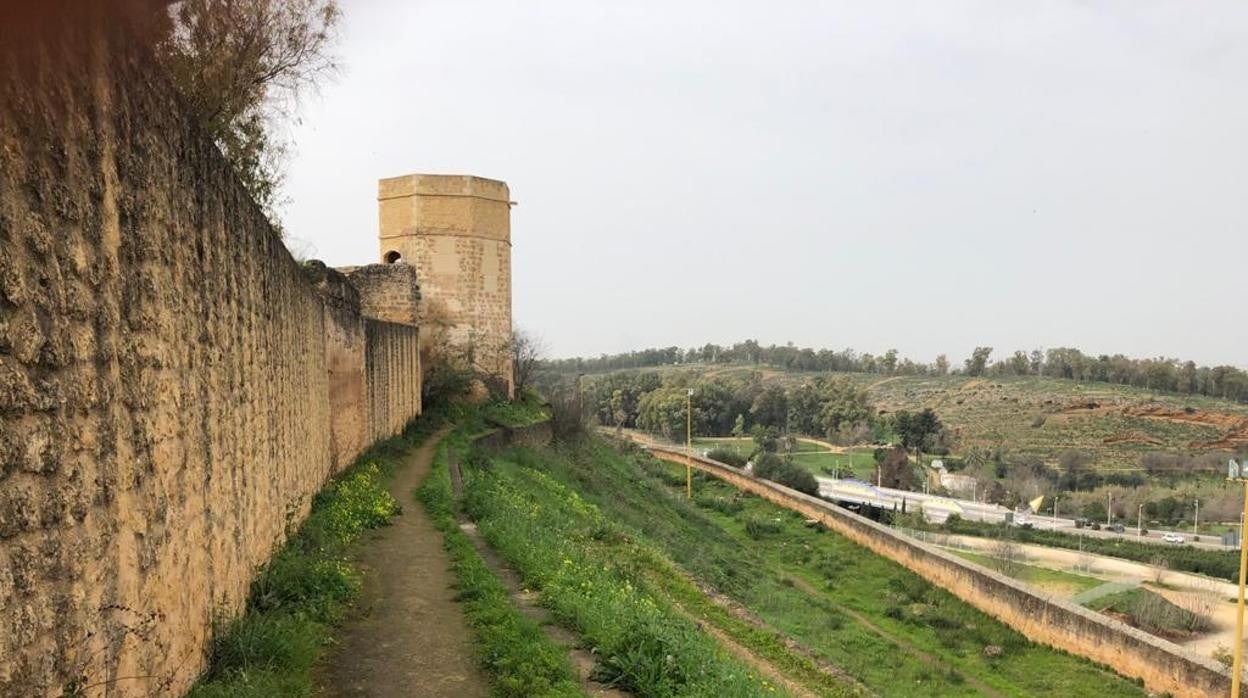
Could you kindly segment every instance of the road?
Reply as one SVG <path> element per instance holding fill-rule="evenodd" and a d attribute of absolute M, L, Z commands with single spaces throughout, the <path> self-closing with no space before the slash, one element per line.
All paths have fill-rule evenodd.
<path fill-rule="evenodd" d="M 998 505 L 963 499 L 881 487 L 857 479 L 817 477 L 821 496 L 838 501 L 868 505 L 890 510 L 914 511 L 917 506 L 929 521 L 942 524 L 953 512 L 966 520 L 1003 523 L 1011 512 L 1014 516 L 1013 520 L 1016 525 L 1029 524 L 1038 529 L 1053 530 L 1095 538 L 1120 538 L 1160 545 L 1174 545 L 1163 540 L 1163 536 L 1173 531 L 1151 530 L 1144 536 L 1139 536 L 1135 527 L 1127 527 L 1121 534 L 1108 530 L 1077 529 L 1074 519 L 1040 515 L 1027 511 L 1017 512 Z M 1220 537 L 1207 535 L 1195 536 L 1190 532 L 1177 531 L 1188 545 L 1209 550 L 1235 550 L 1239 547 L 1222 545 Z M 602 433 L 623 436 L 644 445 L 663 443 L 660 439 L 636 430 L 614 430 L 600 427 Z M 812 439 L 802 439 L 830 446 Z"/>
<path fill-rule="evenodd" d="M 1028 511 L 1018 512 L 999 505 L 949 497 L 881 487 L 855 479 L 818 477 L 821 496 L 838 501 L 868 505 L 889 510 L 913 512 L 919 510 L 929 522 L 942 523 L 953 513 L 966 520 L 1003 524 L 1012 513 L 1014 525 L 1030 524 L 1037 529 L 1055 530 L 1095 538 L 1120 538 L 1162 545 L 1174 545 L 1163 540 L 1164 535 L 1172 532 L 1161 530 L 1150 530 L 1144 537 L 1138 536 L 1136 528 L 1126 528 L 1121 534 L 1108 530 L 1077 529 L 1073 519 L 1040 515 Z M 1185 543 L 1200 548 L 1218 550 L 1234 550 L 1237 546 L 1223 546 L 1219 537 L 1207 535 L 1196 537 L 1189 533 L 1176 532 L 1184 536 Z"/>

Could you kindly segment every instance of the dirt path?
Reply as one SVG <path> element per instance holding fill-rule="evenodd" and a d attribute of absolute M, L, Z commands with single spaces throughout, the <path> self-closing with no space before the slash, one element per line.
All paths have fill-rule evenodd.
<path fill-rule="evenodd" d="M 349 620 L 339 632 L 339 642 L 326 661 L 320 691 L 321 696 L 366 696 L 374 698 L 421 696 L 455 698 L 487 697 L 490 684 L 477 668 L 468 628 L 453 593 L 449 559 L 442 547 L 442 537 L 421 507 L 414 501 L 413 492 L 429 471 L 437 444 L 446 433 L 445 429 L 428 439 L 397 472 L 389 489 L 403 507 L 403 513 L 360 548 L 358 560 L 366 574 L 359 616 Z"/>

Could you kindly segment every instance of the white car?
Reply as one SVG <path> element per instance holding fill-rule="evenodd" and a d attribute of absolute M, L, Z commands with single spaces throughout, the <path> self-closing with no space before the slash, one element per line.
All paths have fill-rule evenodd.
<path fill-rule="evenodd" d="M 1166 542 L 1172 543 L 1181 544 L 1185 542 L 1184 536 L 1172 532 L 1164 534 L 1162 539 Z"/>

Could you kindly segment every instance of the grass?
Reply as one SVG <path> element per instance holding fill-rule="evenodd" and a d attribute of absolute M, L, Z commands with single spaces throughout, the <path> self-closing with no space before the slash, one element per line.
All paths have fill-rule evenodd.
<path fill-rule="evenodd" d="M 1021 563 L 1016 565 L 1012 565 L 1004 572 L 1014 578 L 1042 589 L 1068 597 L 1074 596 L 1081 592 L 1103 584 L 1102 580 L 1092 577 Z M 1001 565 L 990 556 L 959 550 L 951 550 L 958 556 L 994 570 L 1001 570 Z"/>
<path fill-rule="evenodd" d="M 516 472 L 536 482 L 550 480 L 567 488 L 611 526 L 604 530 L 613 538 L 621 533 L 638 548 L 651 548 L 703 583 L 748 608 L 772 630 L 798 642 L 876 693 L 884 695 L 980 695 L 985 688 L 1009 694 L 1078 695 L 1142 695 L 1138 685 L 1089 662 L 1034 643 L 898 565 L 873 554 L 834 533 L 806 526 L 801 517 L 699 474 L 695 478 L 695 503 L 683 501 L 684 471 L 639 453 L 625 455 L 596 440 L 573 447 L 508 453 L 509 466 L 492 468 L 489 473 Z M 626 564 L 618 546 L 607 548 L 613 552 L 596 558 L 604 565 Z M 529 530 L 515 545 L 525 545 L 541 533 Z M 585 533 L 572 530 L 563 536 L 573 541 L 583 540 Z M 713 616 L 701 616 L 702 621 L 718 626 Z M 644 583 L 646 575 L 637 574 L 633 586 Z M 1000 654 L 985 652 L 988 647 L 1000 648 Z M 536 502 L 543 511 L 550 504 Z"/>
<path fill-rule="evenodd" d="M 526 617 L 512 604 L 507 590 L 481 558 L 466 535 L 458 527 L 455 514 L 456 508 L 447 467 L 447 447 L 445 443 L 438 451 L 431 472 L 416 493 L 444 538 L 444 545 L 452 560 L 452 570 L 456 578 L 457 599 L 463 606 L 466 619 L 473 634 L 477 653 L 483 666 L 494 679 L 495 695 L 519 698 L 530 696 L 583 696 L 563 648 L 552 641 L 533 620 Z"/>
<path fill-rule="evenodd" d="M 261 570 L 252 584 L 244 613 L 234 620 L 215 624 L 207 669 L 188 695 L 193 698 L 295 696 L 309 696 L 314 690 L 310 670 L 330 641 L 332 626 L 339 622 L 360 589 L 360 573 L 346 560 L 346 549 L 366 531 L 386 524 L 400 507 L 386 489 L 387 478 L 406 451 L 428 431 L 420 425 L 403 436 L 378 443 L 316 496 L 307 519 Z"/>
<path fill-rule="evenodd" d="M 1181 636 L 1209 630 L 1211 626 L 1210 619 L 1174 604 L 1157 593 L 1141 588 L 1137 588 L 1100 597 L 1087 603 L 1088 608 L 1102 612 L 1109 611 L 1124 618 L 1128 623 L 1147 632 L 1162 636 Z"/>
<path fill-rule="evenodd" d="M 1214 550 L 1197 548 L 1191 545 L 1161 545 L 1118 538 L 1104 538 L 1082 537 L 1058 531 L 1019 527 L 1006 527 L 1002 524 L 968 521 L 952 515 L 939 529 L 956 534 L 996 538 L 1006 531 L 1018 542 L 1075 550 L 1151 564 L 1158 559 L 1165 560 L 1169 570 L 1190 572 L 1232 581 L 1238 581 L 1238 552 L 1233 550 Z"/>
<path fill-rule="evenodd" d="M 599 658 L 596 679 L 641 696 L 713 695 L 718 696 L 769 696 L 775 689 L 727 654 L 719 645 L 673 608 L 665 596 L 655 590 L 651 574 L 664 566 L 651 549 L 634 543 L 629 536 L 573 491 L 537 468 L 539 462 L 532 451 L 514 450 L 491 461 L 489 467 L 465 471 L 465 507 L 490 545 L 520 573 L 527 584 L 538 590 L 542 602 L 560 623 L 580 634 Z"/>

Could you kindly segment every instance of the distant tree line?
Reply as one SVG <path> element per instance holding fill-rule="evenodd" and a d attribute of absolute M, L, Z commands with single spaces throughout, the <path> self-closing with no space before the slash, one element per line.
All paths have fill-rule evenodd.
<path fill-rule="evenodd" d="M 679 347 L 655 348 L 593 358 L 573 358 L 548 361 L 545 368 L 565 373 L 588 373 L 694 363 L 767 365 L 791 371 L 872 373 L 887 375 L 943 375 L 954 373 L 975 376 L 1046 376 L 1085 382 L 1095 381 L 1126 385 L 1150 390 L 1212 397 L 1248 403 L 1248 372 L 1233 366 L 1199 366 L 1194 362 L 1168 358 L 1134 359 L 1119 354 L 1091 356 L 1073 348 L 1020 351 L 994 361 L 992 347 L 977 347 L 958 369 L 943 354 L 930 364 L 902 358 L 894 348 L 879 356 L 847 350 L 799 348 L 791 345 L 760 345 L 756 340 L 747 340 L 728 346 L 707 344 L 699 348 L 683 349 Z"/>

